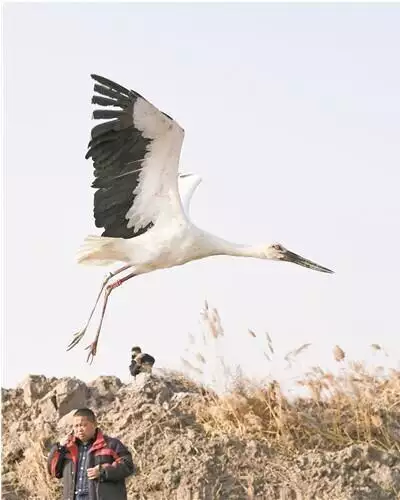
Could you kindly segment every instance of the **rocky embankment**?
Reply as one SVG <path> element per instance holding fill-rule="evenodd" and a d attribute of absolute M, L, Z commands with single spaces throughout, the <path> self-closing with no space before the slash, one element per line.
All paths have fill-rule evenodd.
<path fill-rule="evenodd" d="M 15 389 L 2 389 L 3 440 L 2 461 L 3 498 L 7 500 L 53 500 L 59 497 L 59 482 L 49 478 L 45 469 L 45 460 L 50 444 L 65 437 L 70 428 L 73 411 L 78 407 L 89 406 L 97 413 L 101 427 L 105 432 L 118 437 L 131 449 L 138 471 L 128 482 L 129 499 L 170 500 L 256 499 L 349 500 L 394 500 L 400 498 L 400 457 L 398 453 L 385 452 L 366 445 L 354 445 L 335 451 L 310 450 L 302 453 L 285 453 L 269 445 L 268 440 L 258 441 L 221 433 L 215 433 L 198 418 L 199 410 L 216 396 L 174 373 L 161 376 L 142 374 L 129 384 L 123 384 L 118 378 L 110 376 L 100 377 L 88 384 L 74 378 L 59 379 L 30 375 Z"/>

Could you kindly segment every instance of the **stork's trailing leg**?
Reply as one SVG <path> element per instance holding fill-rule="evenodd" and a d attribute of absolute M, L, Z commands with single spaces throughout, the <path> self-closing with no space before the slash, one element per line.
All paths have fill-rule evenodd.
<path fill-rule="evenodd" d="M 67 350 L 68 351 L 78 344 L 85 334 L 90 322 L 93 315 L 95 311 L 100 298 L 103 291 L 110 279 L 114 277 L 121 272 L 125 271 L 131 267 L 130 265 L 126 265 L 107 275 L 103 281 L 100 291 L 98 295 L 94 306 L 92 310 L 84 328 L 78 332 L 74 334 L 73 338 L 70 344 L 68 345 Z"/>
<path fill-rule="evenodd" d="M 99 325 L 97 331 L 94 341 L 90 345 L 85 348 L 90 350 L 87 358 L 87 362 L 91 364 L 97 351 L 98 342 L 106 309 L 109 297 L 112 291 L 113 290 L 121 285 L 126 281 L 138 275 L 135 273 L 131 273 L 124 277 L 107 286 L 106 288 L 103 306 L 102 312 Z"/>

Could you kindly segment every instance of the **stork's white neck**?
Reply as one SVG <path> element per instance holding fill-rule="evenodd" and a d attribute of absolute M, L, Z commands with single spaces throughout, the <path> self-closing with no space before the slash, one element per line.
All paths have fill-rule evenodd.
<path fill-rule="evenodd" d="M 228 241 L 209 233 L 205 233 L 204 236 L 211 251 L 213 255 L 225 255 L 241 257 L 246 257 L 259 258 L 263 259 L 268 258 L 265 245 L 253 245 L 239 244 Z"/>

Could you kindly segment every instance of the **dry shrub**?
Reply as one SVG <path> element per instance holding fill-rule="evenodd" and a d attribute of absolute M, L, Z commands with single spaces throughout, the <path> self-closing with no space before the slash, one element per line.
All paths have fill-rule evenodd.
<path fill-rule="evenodd" d="M 386 450 L 400 450 L 400 371 L 392 370 L 385 372 L 384 368 L 369 369 L 362 363 L 349 361 L 344 366 L 346 354 L 337 344 L 332 350 L 334 359 L 341 364 L 342 368 L 338 375 L 314 366 L 297 384 L 306 390 L 308 395 L 290 400 L 283 392 L 277 381 L 253 381 L 244 376 L 239 368 L 234 374 L 229 367 L 224 365 L 223 358 L 219 360 L 224 369 L 226 392 L 222 395 L 213 397 L 211 403 L 208 399 L 206 404 L 198 404 L 196 411 L 198 420 L 210 434 L 233 434 L 241 438 L 264 440 L 285 452 L 302 451 L 321 447 L 326 450 L 336 450 L 348 445 L 367 443 Z M 205 327 L 204 342 L 210 342 L 224 334 L 218 312 L 206 303 L 202 315 Z M 309 348 L 311 344 L 306 343 L 286 354 L 284 359 L 291 365 L 299 355 Z M 266 332 L 267 346 L 262 349 L 268 360 L 275 355 L 271 336 Z M 216 365 L 202 356 L 201 369 Z M 253 339 L 260 337 L 251 329 L 246 332 Z M 374 350 L 384 350 L 377 344 L 372 344 Z M 201 368 L 192 367 L 192 373 Z"/>
<path fill-rule="evenodd" d="M 241 438 L 265 440 L 272 446 L 287 452 L 319 448 L 326 450 L 335 450 L 351 444 L 367 443 L 382 449 L 400 451 L 400 372 L 393 370 L 386 377 L 369 371 L 364 366 L 356 363 L 349 363 L 346 372 L 336 375 L 315 367 L 299 384 L 309 390 L 309 397 L 296 397 L 292 402 L 284 395 L 277 381 L 266 384 L 258 383 L 247 380 L 236 381 L 229 394 L 214 397 L 211 404 L 197 406 L 197 418 L 210 434 L 235 434 Z"/>

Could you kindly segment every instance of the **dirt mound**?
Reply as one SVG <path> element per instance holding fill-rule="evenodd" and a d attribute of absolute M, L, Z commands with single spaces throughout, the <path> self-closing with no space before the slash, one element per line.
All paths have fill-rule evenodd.
<path fill-rule="evenodd" d="M 170 499 L 189 500 L 236 499 L 385 500 L 400 499 L 400 456 L 397 444 L 387 451 L 363 442 L 329 449 L 324 445 L 322 433 L 319 447 L 310 437 L 313 449 L 299 448 L 295 442 L 284 441 L 282 434 L 252 436 L 239 427 L 241 420 L 237 417 L 239 432 L 233 432 L 230 427 L 214 432 L 204 414 L 219 405 L 219 397 L 176 373 L 168 373 L 160 376 L 140 374 L 135 381 L 126 385 L 115 377 L 101 377 L 88 384 L 74 378 L 57 379 L 29 375 L 17 389 L 2 389 L 3 439 L 2 462 L 3 498 L 10 500 L 54 500 L 60 493 L 58 482 L 49 478 L 45 469 L 45 459 L 51 443 L 64 438 L 70 428 L 73 410 L 80 406 L 89 406 L 97 413 L 100 425 L 105 432 L 120 438 L 131 450 L 138 469 L 137 475 L 128 480 L 129 499 Z M 231 396 L 232 416 L 239 409 L 239 403 L 234 408 Z M 248 421 L 257 417 L 249 411 Z"/>

